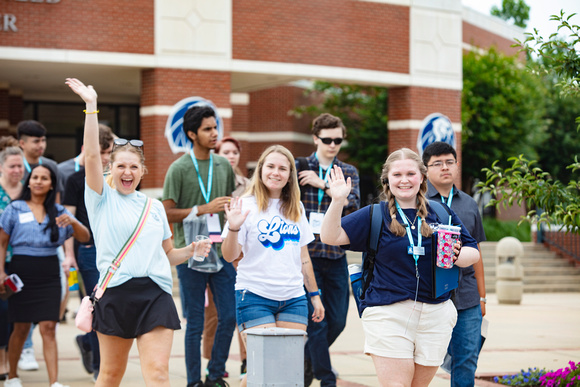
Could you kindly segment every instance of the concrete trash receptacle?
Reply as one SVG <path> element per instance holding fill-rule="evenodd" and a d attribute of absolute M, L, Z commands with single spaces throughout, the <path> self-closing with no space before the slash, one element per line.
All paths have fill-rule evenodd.
<path fill-rule="evenodd" d="M 496 292 L 499 304 L 520 304 L 523 293 L 523 267 L 520 260 L 523 258 L 524 251 L 522 243 L 516 238 L 512 237 L 505 237 L 500 240 L 496 247 Z"/>
<path fill-rule="evenodd" d="M 266 386 L 287 387 L 304 385 L 304 346 L 307 333 L 301 330 L 274 327 L 270 328 L 255 328 L 247 330 L 247 387 Z"/>

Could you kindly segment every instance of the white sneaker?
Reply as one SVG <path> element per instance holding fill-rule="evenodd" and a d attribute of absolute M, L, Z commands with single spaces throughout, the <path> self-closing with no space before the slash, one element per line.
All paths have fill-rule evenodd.
<path fill-rule="evenodd" d="M 34 348 L 25 348 L 20 355 L 20 360 L 18 360 L 18 367 L 23 371 L 34 371 L 38 370 L 38 364 L 34 355 Z"/>
<path fill-rule="evenodd" d="M 34 348 L 27 348 L 22 351 L 18 364 L 18 369 L 25 371 L 34 371 L 39 369 L 39 366 L 35 358 L 34 353 Z"/>
<path fill-rule="evenodd" d="M 70 387 L 67 385 L 63 385 L 60 383 L 58 382 L 56 382 L 52 384 L 51 387 Z"/>
<path fill-rule="evenodd" d="M 4 387 L 23 387 L 23 386 L 20 379 L 18 378 L 11 378 L 13 379 L 9 379 L 4 382 Z"/>

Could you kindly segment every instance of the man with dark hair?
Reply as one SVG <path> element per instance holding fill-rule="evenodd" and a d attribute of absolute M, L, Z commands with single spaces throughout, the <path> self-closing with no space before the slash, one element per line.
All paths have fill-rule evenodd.
<path fill-rule="evenodd" d="M 307 217 L 315 235 L 315 240 L 308 247 L 317 283 L 321 291 L 321 299 L 326 311 L 324 320 L 318 323 L 309 322 L 307 329 L 308 339 L 305 348 L 305 386 L 309 386 L 314 376 L 321 381 L 321 386 L 336 386 L 336 376 L 331 367 L 329 348 L 338 337 L 345 327 L 349 301 L 349 292 L 348 287 L 349 279 L 345 251 L 339 247 L 322 244 L 319 236 L 322 219 L 331 202 L 328 180 L 329 171 L 336 165 L 341 168 L 346 178 L 350 177 L 352 182 L 352 190 L 344 204 L 343 215 L 357 210 L 360 204 L 359 176 L 355 167 L 336 159 L 346 135 L 346 129 L 340 118 L 325 113 L 314 119 L 312 126 L 312 137 L 317 150 L 305 159 L 309 165 L 301 167 L 304 161 L 296 160 L 299 180 L 303 193 L 302 201 L 305 207 Z M 309 302 L 310 315 L 313 311 L 313 305 Z"/>
<path fill-rule="evenodd" d="M 26 120 L 20 122 L 17 126 L 17 136 L 20 148 L 23 150 L 24 156 L 24 164 L 25 168 L 23 180 L 26 180 L 33 167 L 40 164 L 52 166 L 54 171 L 58 171 L 57 164 L 56 162 L 43 156 L 46 149 L 46 136 L 47 130 L 40 122 L 32 120 Z M 63 183 L 60 174 L 57 173 L 57 202 L 60 202 L 60 196 L 64 189 Z"/>
<path fill-rule="evenodd" d="M 193 143 L 193 149 L 172 163 L 166 175 L 162 198 L 169 222 L 174 223 L 174 237 L 176 249 L 186 245 L 183 224 L 185 218 L 206 216 L 209 232 L 220 232 L 224 224 L 224 205 L 230 200 L 230 196 L 235 188 L 235 175 L 228 160 L 211 152 L 215 148 L 218 138 L 217 122 L 213 108 L 206 106 L 193 106 L 184 114 L 183 127 L 185 134 Z M 235 325 L 235 271 L 232 265 L 224 260 L 221 253 L 221 243 L 214 243 L 212 249 L 216 248 L 219 259 L 223 266 L 219 271 L 211 273 L 198 271 L 193 267 L 189 269 L 187 263 L 177 266 L 184 315 L 187 320 L 185 339 L 185 356 L 188 387 L 203 387 L 226 386 L 223 376 Z M 208 374 L 205 384 L 201 381 L 201 362 L 200 345 L 204 322 L 205 290 L 208 282 L 213 295 L 218 317 L 218 323 L 208 368 Z M 219 221 L 211 221 L 219 216 Z"/>
<path fill-rule="evenodd" d="M 84 153 L 80 152 L 84 158 L 73 164 L 75 167 L 72 174 L 66 179 L 66 186 L 63 198 L 63 205 L 84 225 L 89 229 L 91 237 L 87 243 L 79 243 L 71 238 L 65 242 L 66 257 L 63 266 L 66 271 L 72 267 L 79 269 L 86 291 L 89 296 L 97 284 L 99 276 L 99 272 L 96 266 L 96 250 L 85 204 L 85 180 Z M 86 371 L 93 374 L 93 381 L 97 379 L 100 367 L 100 356 L 97 335 L 95 331 L 82 335 L 77 335 L 75 341 L 81 353 L 81 360 Z M 101 150 L 101 161 L 104 169 L 108 166 L 113 146 L 114 134 L 108 126 L 99 124 L 99 143 Z"/>
<path fill-rule="evenodd" d="M 451 387 L 474 386 L 474 380 L 478 357 L 481 346 L 481 330 L 482 318 L 485 314 L 486 296 L 483 262 L 481 256 L 477 263 L 469 267 L 460 269 L 460 278 L 459 287 L 453 291 L 452 298 L 458 313 L 457 323 L 454 328 L 448 350 L 448 354 L 451 358 Z M 481 217 L 476 202 L 468 195 L 455 187 L 454 183 L 459 177 L 459 172 L 456 150 L 450 145 L 443 142 L 435 142 L 426 147 L 422 156 L 423 162 L 427 166 L 428 184 L 427 199 L 445 202 L 458 215 L 463 224 L 478 243 L 486 240 Z"/>

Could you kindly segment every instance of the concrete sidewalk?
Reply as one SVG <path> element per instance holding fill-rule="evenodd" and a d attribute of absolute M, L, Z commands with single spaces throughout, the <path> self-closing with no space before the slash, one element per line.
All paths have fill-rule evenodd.
<path fill-rule="evenodd" d="M 488 338 L 479 357 L 478 376 L 511 374 L 530 367 L 556 369 L 565 367 L 569 360 L 580 361 L 580 293 L 524 293 L 522 305 L 499 305 L 495 293 L 488 296 L 487 317 L 489 324 Z M 379 386 L 371 359 L 362 353 L 364 337 L 360 320 L 352 301 L 346 329 L 331 349 L 332 361 L 335 368 L 339 373 L 339 386 Z M 59 348 L 59 382 L 72 387 L 94 386 L 91 377 L 84 371 L 74 337 L 81 332 L 75 328 L 69 312 L 69 323 L 59 325 L 57 333 Z M 187 386 L 184 362 L 184 328 L 175 334 L 170 369 L 172 386 Z M 37 329 L 34 334 L 35 352 L 41 368 L 37 371 L 19 373 L 25 387 L 48 386 L 47 375 L 42 356 L 42 341 Z M 143 386 L 137 349 L 134 344 L 122 386 L 132 387 Z M 233 387 L 239 385 L 240 366 L 238 340 L 234 335 L 227 367 L 231 376 L 225 380 Z M 440 369 L 430 386 L 438 387 L 449 386 L 449 376 Z M 69 302 L 69 309 L 74 310 L 80 301 L 73 296 Z M 476 384 L 483 387 L 483 381 Z M 176 306 L 181 306 L 176 298 Z M 320 385 L 316 380 L 313 386 Z"/>

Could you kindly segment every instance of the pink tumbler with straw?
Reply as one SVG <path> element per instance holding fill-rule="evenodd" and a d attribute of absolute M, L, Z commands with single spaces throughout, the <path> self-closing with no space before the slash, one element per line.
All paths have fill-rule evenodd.
<path fill-rule="evenodd" d="M 453 267 L 454 250 L 453 247 L 456 242 L 460 237 L 461 227 L 457 226 L 445 225 L 439 225 L 438 231 L 437 246 L 437 266 L 443 268 L 448 269 Z"/>

